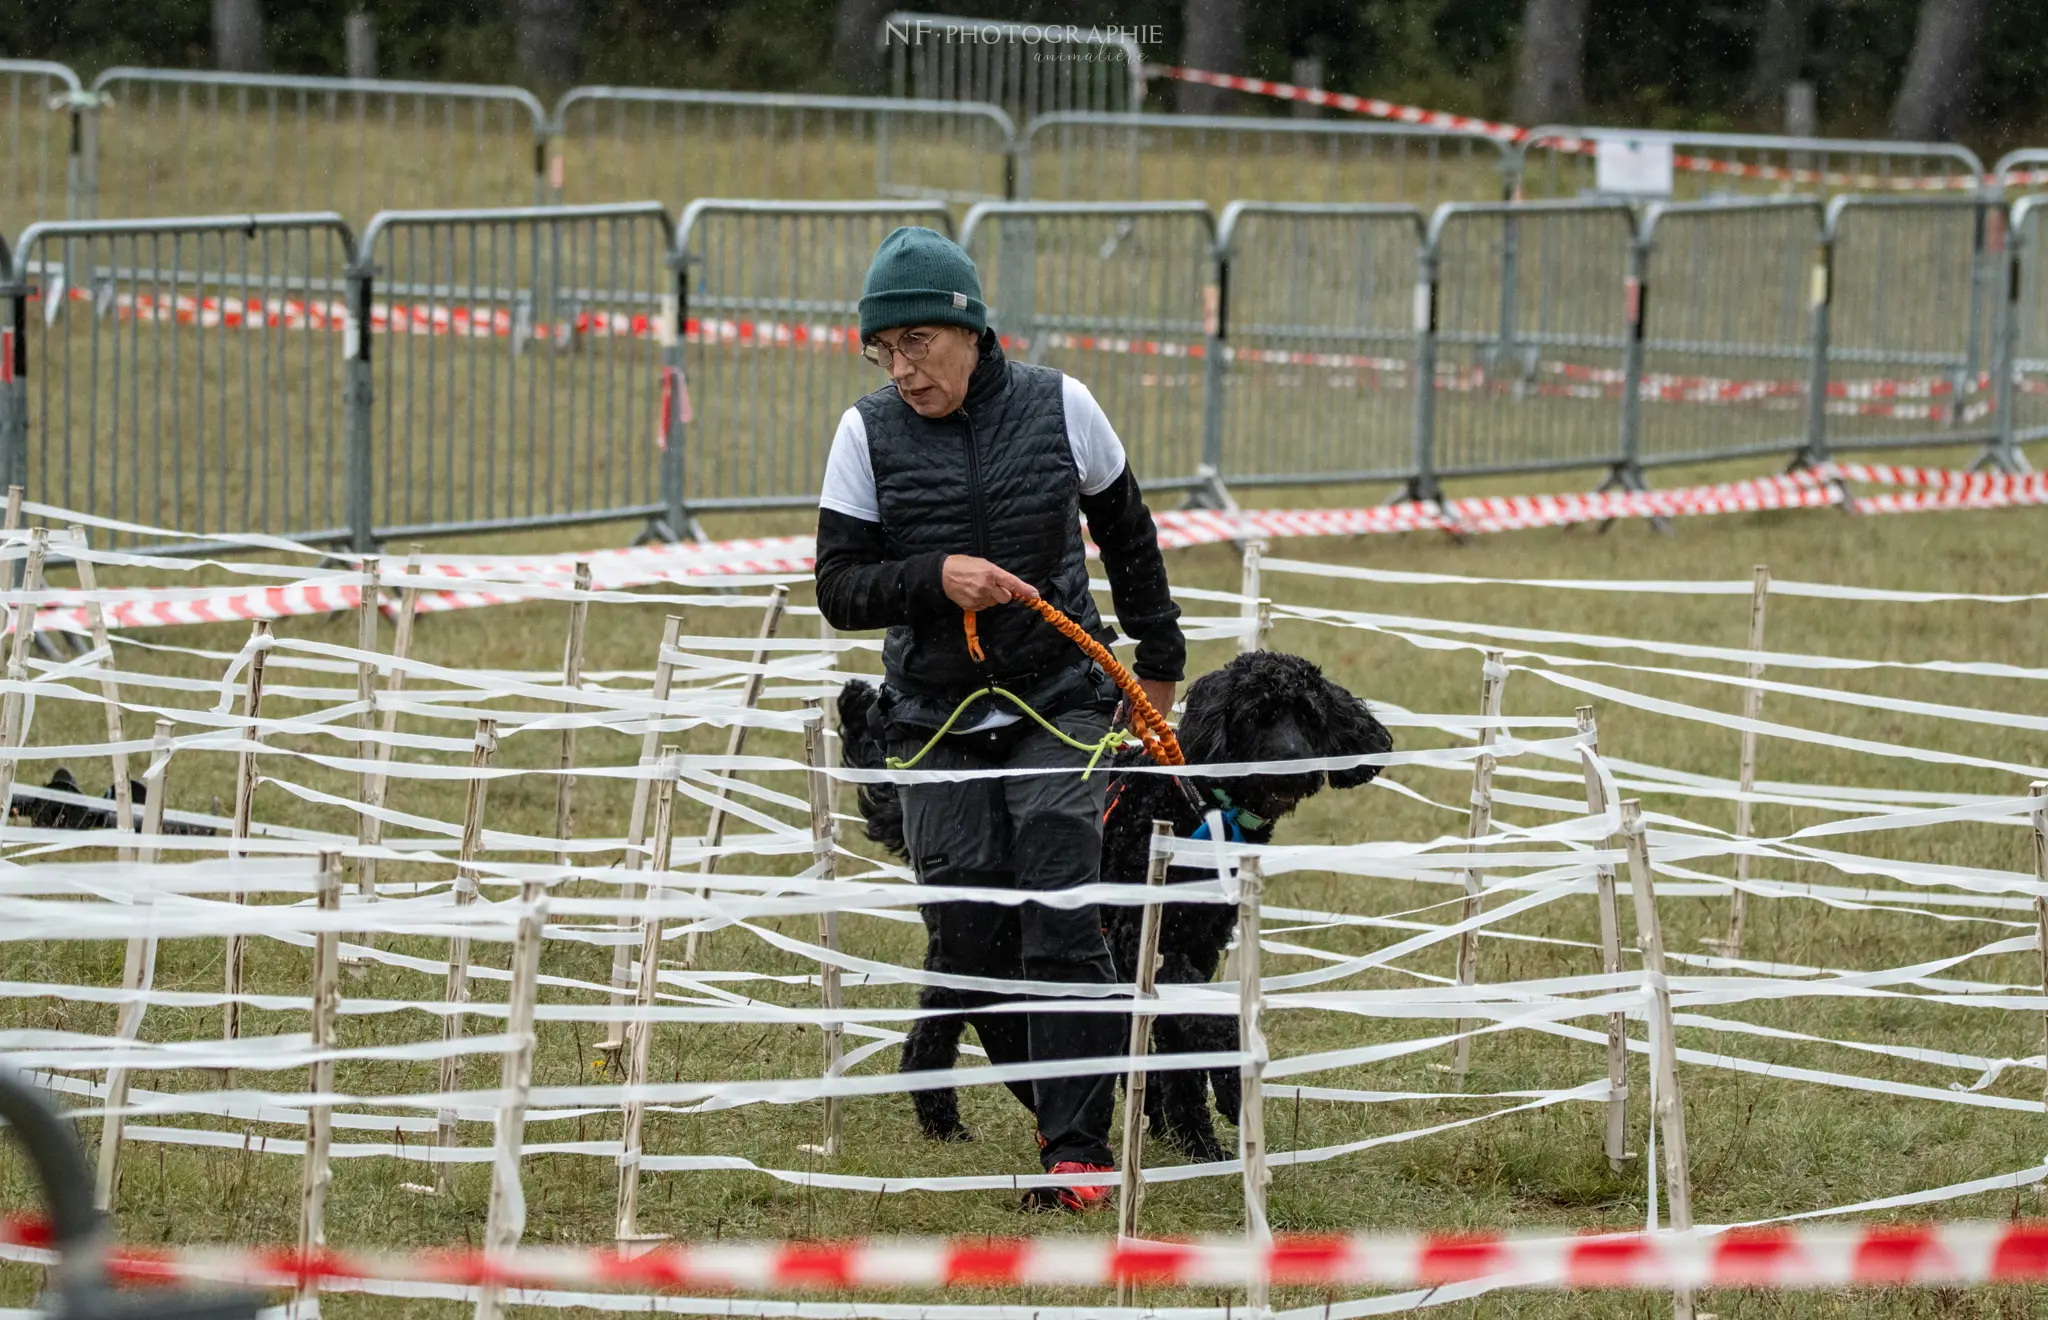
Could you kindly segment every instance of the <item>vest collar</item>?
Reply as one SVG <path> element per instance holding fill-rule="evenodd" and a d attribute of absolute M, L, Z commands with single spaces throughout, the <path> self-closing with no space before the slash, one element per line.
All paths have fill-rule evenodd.
<path fill-rule="evenodd" d="M 1009 383 L 1008 362 L 994 329 L 984 329 L 980 342 L 980 359 L 970 378 L 962 407 L 971 414 L 1000 395 Z"/>

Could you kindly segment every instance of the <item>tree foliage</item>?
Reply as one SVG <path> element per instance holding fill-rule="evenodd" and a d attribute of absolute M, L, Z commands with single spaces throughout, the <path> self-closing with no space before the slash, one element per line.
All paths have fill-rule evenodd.
<path fill-rule="evenodd" d="M 1510 111 L 1524 0 L 1245 0 L 1244 69 L 1261 76 L 1285 79 L 1296 56 L 1319 55 L 1330 87 L 1502 118 Z M 1778 131 L 1782 110 L 1750 96 L 1771 0 L 1708 0 L 1692 3 L 1589 0 L 1584 78 L 1585 117 L 1597 123 Z M 855 82 L 832 59 L 839 0 L 584 0 L 580 75 L 585 81 L 758 89 L 841 90 Z M 0 6 L 0 50 L 11 56 L 63 59 L 86 72 L 118 62 L 206 67 L 212 62 L 209 0 L 69 0 L 62 4 Z M 1923 0 L 1814 0 L 1806 9 L 1796 74 L 1817 84 L 1822 130 L 1849 135 L 1880 135 L 1904 78 Z M 515 82 L 515 0 L 360 0 L 374 14 L 384 75 Z M 1975 91 L 1961 118 L 1960 137 L 1988 151 L 2042 136 L 2048 109 L 2048 0 L 2002 0 L 1989 6 Z M 1076 24 L 1156 25 L 1164 40 L 1146 54 L 1167 63 L 1181 58 L 1185 0 L 904 0 L 903 7 Z M 340 75 L 345 69 L 343 16 L 351 0 L 262 0 L 271 69 Z M 1279 113 L 1284 108 L 1235 94 L 1223 108 L 1234 113 Z"/>

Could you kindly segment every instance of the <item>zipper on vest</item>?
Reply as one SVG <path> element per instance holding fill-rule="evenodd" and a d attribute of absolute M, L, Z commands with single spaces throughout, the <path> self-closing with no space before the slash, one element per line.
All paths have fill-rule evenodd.
<path fill-rule="evenodd" d="M 978 556 L 986 560 L 990 552 L 987 536 L 982 482 L 975 428 L 970 416 L 963 407 L 960 413 L 965 429 L 970 505 L 970 513 L 974 527 L 974 539 Z"/>

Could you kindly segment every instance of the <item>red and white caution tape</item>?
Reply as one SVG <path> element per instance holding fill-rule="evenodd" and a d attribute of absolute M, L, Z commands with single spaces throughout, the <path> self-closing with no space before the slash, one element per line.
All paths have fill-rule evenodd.
<path fill-rule="evenodd" d="M 488 338 L 528 337 L 537 341 L 608 338 L 660 341 L 663 329 L 657 315 L 586 310 L 557 325 L 524 322 L 507 307 L 417 303 L 376 305 L 370 318 L 373 333 Z M 175 323 L 206 328 L 341 331 L 348 321 L 344 305 L 287 299 L 245 300 L 234 297 L 116 293 L 108 301 L 116 316 L 146 323 Z M 849 324 L 692 317 L 684 323 L 683 340 L 688 344 L 860 352 L 858 329 Z M 1538 373 L 1562 378 L 1563 384 L 1447 363 L 1438 366 L 1437 389 L 1450 392 L 1514 391 L 1552 397 L 1605 398 L 1618 396 L 1623 381 L 1619 370 L 1551 360 L 1538 365 Z M 1942 420 L 1946 408 L 1892 401 L 1941 398 L 1956 392 L 1951 376 L 1926 376 L 1829 382 L 1830 413 L 1910 420 Z M 1353 388 L 1410 388 L 1410 360 L 1396 356 L 1305 351 L 1225 344 L 1225 360 L 1240 366 L 1302 367 L 1349 373 L 1329 384 Z M 1645 401 L 1712 405 L 1787 402 L 1804 398 L 1808 385 L 1797 379 L 1737 379 L 1655 373 L 1644 377 L 1640 390 Z M 1204 342 L 1052 331 L 1043 337 L 1042 347 L 1057 350 L 1202 361 L 1208 356 Z M 658 443 L 665 444 L 673 407 L 683 407 L 685 424 L 691 421 L 687 387 L 674 372 L 663 373 Z M 1191 387 L 1199 382 L 1192 377 L 1147 375 L 1139 383 L 1149 387 Z M 1030 340 L 1005 336 L 1004 345 L 1013 351 L 1029 350 Z M 2024 380 L 2019 387 L 2030 393 L 2048 393 L 2048 383 Z M 1969 405 L 1969 420 L 1988 414 L 1988 401 Z M 1978 373 L 1975 390 L 1988 390 L 1988 374 Z M 91 299 L 89 290 L 72 290 L 73 299 Z"/>
<path fill-rule="evenodd" d="M 1260 1246 L 1239 1238 L 1154 1243 L 1063 1235 L 1032 1239 L 891 1239 L 840 1243 L 722 1242 L 658 1247 L 639 1256 L 621 1257 L 614 1248 L 524 1249 L 493 1256 L 467 1249 L 410 1254 L 228 1247 L 115 1247 L 108 1258 L 116 1276 L 132 1280 L 200 1279 L 266 1287 L 386 1280 L 527 1288 L 577 1286 L 648 1291 L 1063 1287 L 1109 1286 L 1125 1281 L 1156 1286 L 1232 1287 L 1256 1274 L 1285 1287 L 1424 1287 L 1484 1279 L 1500 1286 L 1588 1289 L 1748 1288 L 1764 1289 L 2048 1283 L 2048 1224 L 1997 1220 L 1914 1226 L 1856 1225 L 1596 1236 L 1364 1234 L 1282 1238 Z M 47 1248 L 48 1230 L 39 1222 L 14 1216 L 0 1223 L 0 1244 Z"/>
<path fill-rule="evenodd" d="M 1150 64 L 1144 66 L 1145 77 L 1160 77 L 1306 103 L 1429 128 L 1474 133 L 1517 144 L 1528 137 L 1527 128 L 1368 97 L 1361 97 L 1286 83 L 1173 66 Z"/>
<path fill-rule="evenodd" d="M 1143 74 L 1324 107 L 1428 128 L 1477 134 L 1512 144 L 1529 144 L 1569 153 L 1592 155 L 1597 149 L 1596 140 L 1576 137 L 1548 137 L 1534 140 L 1526 127 L 1388 101 L 1269 80 L 1166 65 L 1145 65 Z M 1675 167 L 1689 172 L 1766 181 L 1883 191 L 1964 191 L 1983 186 L 2024 186 L 2048 180 L 2048 171 L 2008 171 L 2004 176 L 1960 174 L 1895 175 L 1768 165 L 1681 153 L 1673 157 Z"/>
<path fill-rule="evenodd" d="M 2048 474 L 1955 471 L 1884 464 L 1832 463 L 1822 468 L 1712 485 L 1641 491 L 1618 490 L 1476 497 L 1346 508 L 1207 510 L 1159 510 L 1154 516 L 1163 548 L 1181 548 L 1243 539 L 1371 535 L 1428 530 L 1487 533 L 1633 518 L 1668 518 L 1845 505 L 1862 514 L 2002 508 L 2048 504 Z M 589 562 L 597 590 L 720 579 L 806 575 L 813 567 L 814 541 L 805 535 L 614 548 L 556 556 L 423 560 L 419 577 L 476 581 L 476 587 L 422 591 L 416 608 L 425 614 L 511 604 L 528 598 L 514 582 L 567 589 L 578 562 Z M 358 584 L 335 580 L 150 598 L 136 594 L 103 605 L 108 626 L 116 630 L 302 616 L 354 609 L 361 599 Z M 37 630 L 87 632 L 85 608 L 73 592 L 52 592 L 36 617 Z M 1839 482 L 1904 488 L 1850 497 Z"/>

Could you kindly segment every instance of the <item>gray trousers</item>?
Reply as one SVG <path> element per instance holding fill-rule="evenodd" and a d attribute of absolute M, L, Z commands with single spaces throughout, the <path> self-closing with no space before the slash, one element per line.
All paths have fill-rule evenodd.
<path fill-rule="evenodd" d="M 905 841 L 920 882 L 1045 892 L 1094 883 L 1098 877 L 1107 769 L 1099 768 L 1084 781 L 1078 773 L 903 785 Z M 949 974 L 1091 984 L 1112 984 L 1115 975 L 1096 907 L 1056 908 L 1028 903 L 1014 907 L 957 900 L 927 905 L 927 968 Z M 1114 1076 L 1039 1078 L 1032 1087 L 1045 1167 L 1067 1160 L 1107 1167 L 1113 1161 L 1108 1139 L 1114 1096 Z M 976 1030 L 994 1063 L 1119 1055 L 1125 1051 L 1124 1017 L 1113 1014 L 1031 1014 L 1022 1032 L 1004 1030 L 999 1018 Z M 949 735 L 918 764 L 918 769 L 1083 767 L 1088 758 L 1027 719 L 994 731 Z M 1109 727 L 1108 703 L 1092 701 L 1052 718 L 1058 727 L 1082 741 L 1094 741 Z M 894 739 L 891 752 L 906 757 L 923 744 L 923 737 Z M 971 1008 L 1003 997 L 967 994 L 960 997 Z"/>

